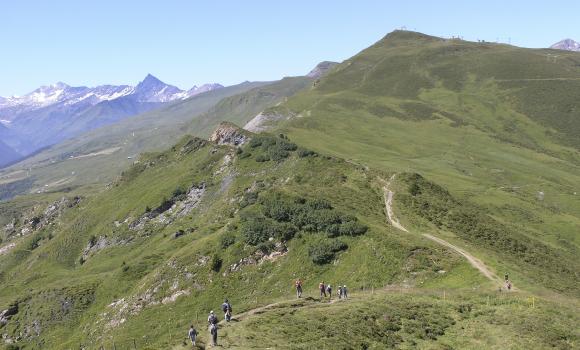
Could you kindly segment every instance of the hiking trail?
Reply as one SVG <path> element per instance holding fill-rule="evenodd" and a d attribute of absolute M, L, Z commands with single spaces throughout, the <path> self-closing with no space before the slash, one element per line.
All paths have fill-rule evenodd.
<path fill-rule="evenodd" d="M 246 311 L 232 316 L 232 321 L 236 322 L 241 321 L 247 317 L 267 311 L 281 305 L 289 304 L 289 300 L 284 300 L 279 302 L 278 302 L 259 307 L 252 309 Z M 332 299 L 327 302 L 323 302 L 321 303 L 319 299 L 312 297 L 303 297 L 305 298 L 297 299 L 294 301 L 290 301 L 291 306 L 297 309 L 307 307 L 314 305 L 325 305 L 332 304 L 338 301 L 340 299 L 336 298 Z M 224 320 L 220 320 L 218 324 L 224 324 L 228 323 Z"/>
<path fill-rule="evenodd" d="M 503 284 L 503 281 L 498 278 L 490 269 L 486 267 L 484 263 L 463 249 L 454 245 L 443 239 L 433 236 L 434 235 L 424 233 L 422 236 L 439 244 L 451 249 L 466 258 L 469 263 L 483 274 L 488 279 L 493 282 Z M 397 219 L 394 213 L 392 205 L 394 198 L 394 193 L 390 188 L 391 183 L 395 178 L 397 174 L 393 174 L 388 180 L 383 188 L 387 220 L 393 227 L 405 232 L 409 232 Z M 513 286 L 511 290 L 515 289 Z"/>

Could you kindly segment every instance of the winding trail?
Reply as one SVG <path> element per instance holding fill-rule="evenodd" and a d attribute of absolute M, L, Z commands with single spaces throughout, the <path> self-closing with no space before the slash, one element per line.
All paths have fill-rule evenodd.
<path fill-rule="evenodd" d="M 503 284 L 503 282 L 481 261 L 465 250 L 438 237 L 424 233 L 422 236 L 439 244 L 451 249 L 452 250 L 466 258 L 469 263 L 483 274 L 488 279 L 493 282 Z M 386 183 L 383 189 L 387 220 L 393 227 L 405 232 L 409 232 L 397 219 L 394 213 L 392 205 L 394 197 L 394 193 L 390 188 L 391 183 L 395 179 L 396 175 L 395 173 Z"/>
<path fill-rule="evenodd" d="M 322 302 L 318 299 L 313 297 L 303 297 L 305 298 L 293 300 L 286 300 L 270 304 L 256 308 L 252 309 L 246 311 L 232 316 L 232 321 L 236 322 L 241 321 L 247 317 L 267 311 L 281 305 L 289 305 L 296 309 L 302 308 L 314 305 L 325 305 L 332 304 L 338 301 L 338 298 L 332 299 L 327 302 Z M 226 324 L 226 320 L 222 320 L 217 324 Z"/>

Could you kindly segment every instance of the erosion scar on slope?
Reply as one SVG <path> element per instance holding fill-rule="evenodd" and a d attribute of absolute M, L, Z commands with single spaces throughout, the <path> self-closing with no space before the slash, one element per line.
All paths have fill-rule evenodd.
<path fill-rule="evenodd" d="M 496 275 L 491 271 L 478 259 L 466 251 L 442 239 L 429 234 L 422 234 L 422 236 L 437 243 L 453 250 L 467 259 L 470 264 L 482 273 L 485 277 L 494 282 L 498 282 L 500 281 Z M 394 227 L 405 232 L 409 232 L 398 220 L 394 214 L 392 203 L 394 198 L 394 192 L 390 190 L 390 185 L 397 175 L 395 174 L 388 180 L 383 188 L 384 192 L 384 197 L 387 220 Z"/>

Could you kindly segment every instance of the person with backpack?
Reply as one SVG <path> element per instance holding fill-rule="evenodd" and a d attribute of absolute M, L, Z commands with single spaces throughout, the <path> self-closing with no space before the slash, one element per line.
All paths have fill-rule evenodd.
<path fill-rule="evenodd" d="M 342 287 L 343 286 L 339 285 L 338 290 L 338 295 L 339 299 L 342 299 L 343 296 L 343 292 Z"/>
<path fill-rule="evenodd" d="M 344 300 L 345 299 L 347 299 L 348 298 L 347 289 L 346 285 L 343 285 L 342 290 Z"/>
<path fill-rule="evenodd" d="M 232 313 L 232 307 L 228 300 L 229 299 L 225 299 L 224 303 L 222 304 L 222 308 L 226 322 L 230 322 Z"/>
<path fill-rule="evenodd" d="M 188 333 L 188 338 L 189 338 L 191 342 L 193 347 L 197 346 L 196 345 L 196 342 L 197 332 L 194 327 L 195 326 L 191 325 L 189 330 Z"/>
<path fill-rule="evenodd" d="M 299 279 L 298 278 L 295 282 L 295 286 L 297 295 L 297 298 L 301 298 L 302 292 L 302 281 Z"/>
<path fill-rule="evenodd" d="M 330 284 L 329 283 L 326 287 L 326 292 L 328 293 L 329 297 L 330 300 L 332 297 L 332 288 Z"/>
<path fill-rule="evenodd" d="M 323 280 L 319 285 L 320 297 L 323 298 L 321 297 L 326 297 L 326 288 Z"/>
<path fill-rule="evenodd" d="M 218 322 L 218 320 L 216 315 L 215 315 L 213 310 L 211 310 L 209 315 L 208 318 L 208 324 L 210 325 L 219 323 Z"/>
<path fill-rule="evenodd" d="M 215 324 L 211 323 L 209 328 L 212 341 L 212 346 L 216 346 L 218 345 L 217 341 L 218 337 L 218 328 L 217 324 Z"/>

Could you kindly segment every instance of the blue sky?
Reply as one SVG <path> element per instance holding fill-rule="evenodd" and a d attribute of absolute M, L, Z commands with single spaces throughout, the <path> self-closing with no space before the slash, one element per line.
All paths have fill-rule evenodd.
<path fill-rule="evenodd" d="M 287 76 L 304 74 L 318 62 L 324 60 L 344 60 L 378 40 L 387 33 L 400 27 L 440 36 L 460 35 L 469 40 L 481 39 L 506 42 L 525 47 L 545 47 L 564 38 L 580 39 L 578 20 L 580 2 L 568 1 L 386 1 L 274 1 L 270 0 L 220 1 L 171 0 L 157 1 L 107 0 L 91 1 L 71 0 L 3 1 L 0 5 L 0 32 L 2 36 L 0 58 L 0 96 L 21 95 L 40 86 L 62 81 L 72 85 L 137 84 L 148 72 L 169 83 L 185 88 L 208 82 L 217 82 L 228 85 L 247 80 L 272 80 Z"/>

